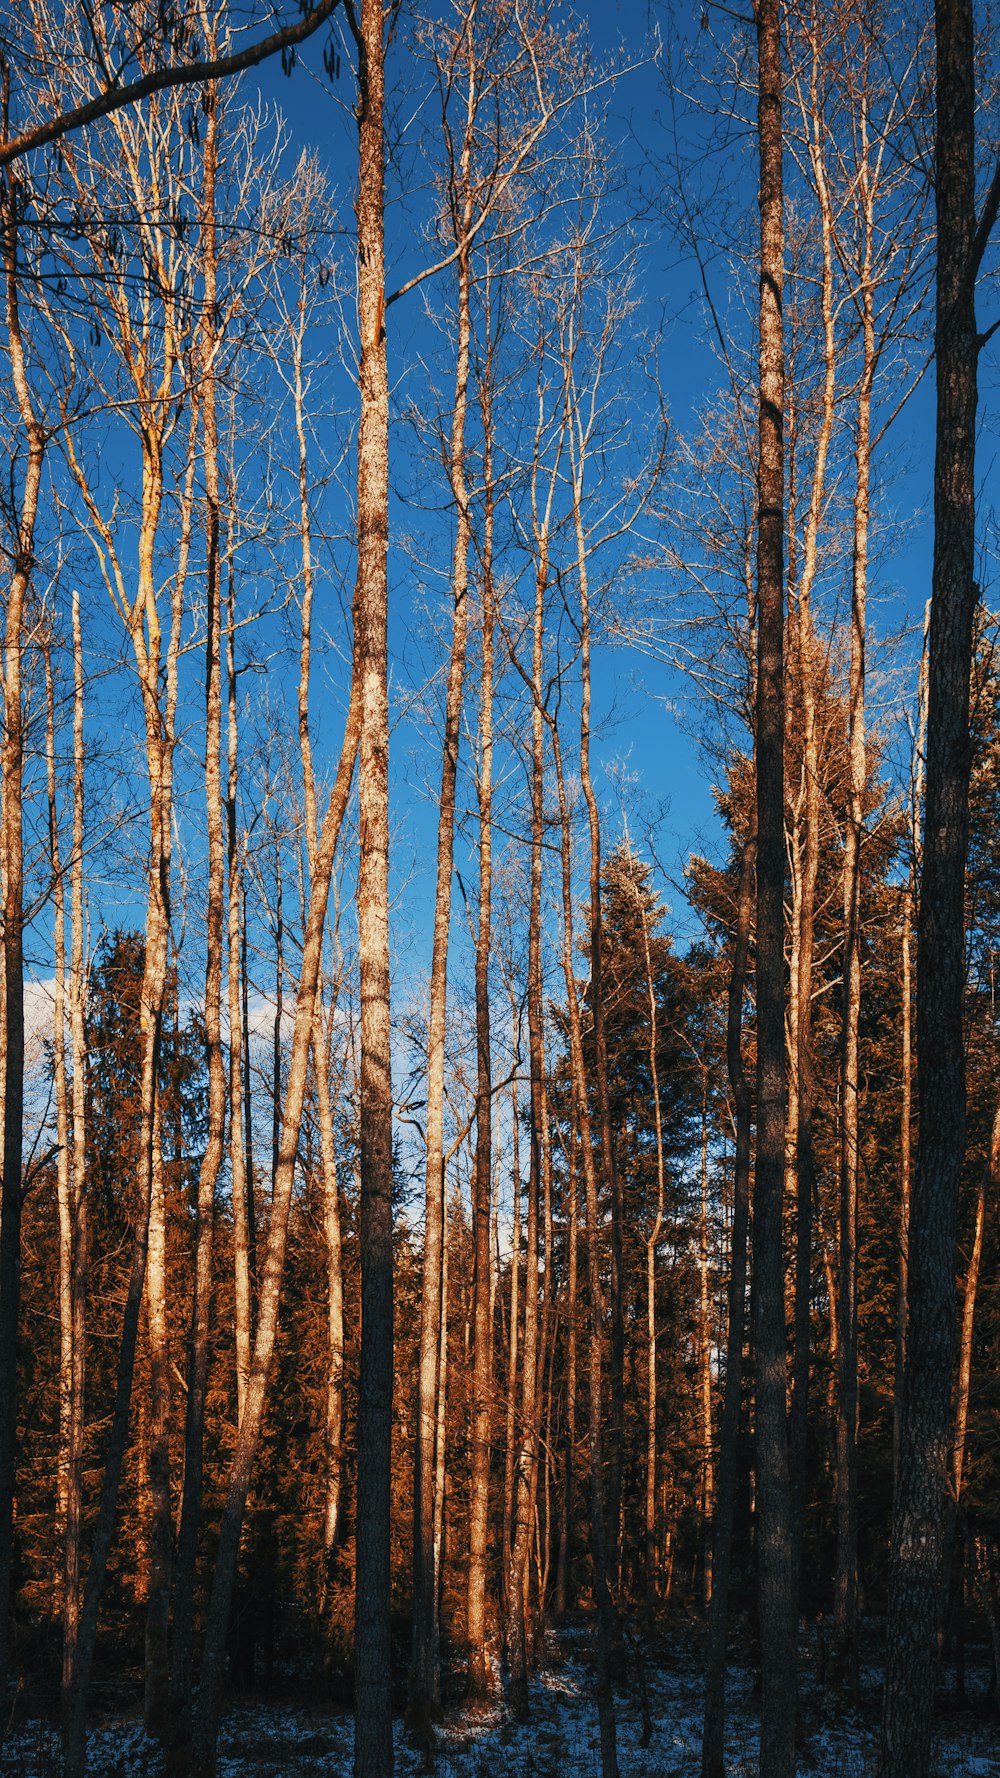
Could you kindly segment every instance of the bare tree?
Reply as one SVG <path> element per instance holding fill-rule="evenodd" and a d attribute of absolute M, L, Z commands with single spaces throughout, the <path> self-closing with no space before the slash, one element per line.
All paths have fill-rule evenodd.
<path fill-rule="evenodd" d="M 319 0 L 316 6 L 300 12 L 300 17 L 239 50 L 203 57 L 192 55 L 204 24 L 202 0 L 192 0 L 180 15 L 166 15 L 162 8 L 150 15 L 145 8 L 118 12 L 111 21 L 121 34 L 111 41 L 108 16 L 99 12 L 87 15 L 97 53 L 95 72 L 104 89 L 72 105 L 50 97 L 49 116 L 9 137 L 9 118 L 4 118 L 4 137 L 0 145 L 1 168 L 88 125 L 166 89 L 217 82 L 278 54 L 287 62 L 297 48 L 331 19 L 339 0 Z M 31 48 L 38 52 L 44 79 L 64 52 L 60 35 L 48 32 L 47 0 L 33 4 L 24 26 Z M 177 57 L 161 66 L 149 66 L 152 56 L 166 48 Z M 130 67 L 140 69 L 133 78 L 123 78 Z M 80 61 L 80 73 L 89 68 L 89 59 Z"/>

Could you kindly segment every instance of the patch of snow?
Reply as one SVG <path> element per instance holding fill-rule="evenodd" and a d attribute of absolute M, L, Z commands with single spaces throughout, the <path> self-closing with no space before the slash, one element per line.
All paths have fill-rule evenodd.
<path fill-rule="evenodd" d="M 600 1778 L 600 1756 L 589 1636 L 561 1633 L 547 1648 L 548 1665 L 531 1680 L 529 1721 L 514 1723 L 499 1698 L 450 1711 L 439 1727 L 432 1769 L 397 1722 L 395 1740 L 396 1778 L 423 1778 L 429 1769 L 444 1778 Z M 218 1778 L 350 1778 L 353 1761 L 353 1722 L 349 1715 L 255 1700 L 233 1703 L 225 1714 L 219 1740 Z M 622 1778 L 691 1778 L 700 1764 L 702 1675 L 691 1648 L 647 1650 L 648 1703 L 654 1731 L 649 1746 L 643 1749 L 641 1700 L 630 1681 L 616 1691 L 619 1760 Z M 835 1706 L 803 1666 L 799 1778 L 869 1778 L 877 1749 L 879 1674 L 868 1672 L 860 1709 Z M 970 1713 L 943 1718 L 936 1727 L 935 1778 L 1000 1778 L 1000 1737 L 996 1725 Z M 90 1739 L 87 1778 L 163 1778 L 163 1756 L 135 1718 L 117 1718 L 94 1729 Z M 757 1778 L 759 1721 L 750 1672 L 734 1667 L 727 1680 L 726 1778 Z M 57 1730 L 39 1720 L 24 1723 L 7 1739 L 2 1770 L 13 1778 L 58 1778 L 61 1763 Z"/>

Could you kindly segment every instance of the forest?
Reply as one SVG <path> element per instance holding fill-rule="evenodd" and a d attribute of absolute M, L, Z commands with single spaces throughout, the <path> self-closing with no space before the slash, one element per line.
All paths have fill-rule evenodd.
<path fill-rule="evenodd" d="M 995 460 L 1000 332 L 1000 60 L 992 10 L 973 0 L 616 0 L 17 0 L 0 11 L 2 725 L 0 756 L 0 1766 L 21 1778 L 417 1778 L 797 1778 L 966 1778 L 1000 1774 L 1000 694 Z"/>

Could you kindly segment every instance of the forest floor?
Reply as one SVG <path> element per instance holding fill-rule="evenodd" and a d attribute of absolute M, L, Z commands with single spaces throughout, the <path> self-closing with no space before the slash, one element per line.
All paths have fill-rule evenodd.
<path fill-rule="evenodd" d="M 548 1638 L 545 1666 L 532 1681 L 530 1720 L 516 1725 L 499 1702 L 474 1710 L 466 1705 L 449 1710 L 438 1728 L 438 1745 L 431 1759 L 415 1750 L 400 1721 L 396 1733 L 396 1778 L 596 1778 L 600 1769 L 589 1633 L 569 1630 Z M 643 1747 L 642 1685 L 633 1662 L 625 1684 L 616 1689 L 621 1778 L 696 1778 L 700 1763 L 702 1684 L 699 1639 L 693 1632 L 686 1640 L 675 1635 L 650 1648 L 644 1666 L 651 1737 Z M 219 1744 L 218 1778 L 351 1778 L 353 1726 L 350 1715 L 259 1699 L 234 1702 L 225 1714 Z M 846 1709 L 817 1684 L 814 1664 L 805 1657 L 800 1686 L 800 1778 L 870 1778 L 877 1741 L 880 1676 L 875 1668 L 863 1670 L 860 1706 Z M 984 1703 L 989 1671 L 969 1668 L 969 1708 L 943 1707 L 936 1724 L 933 1778 L 1000 1778 L 1000 1721 Z M 118 1715 L 93 1728 L 87 1778 L 161 1778 L 163 1759 L 135 1716 Z M 728 1684 L 727 1778 L 756 1778 L 759 1717 L 750 1670 L 732 1667 Z M 11 1778 L 57 1778 L 60 1766 L 57 1733 L 50 1721 L 26 1720 L 7 1740 L 0 1769 Z"/>

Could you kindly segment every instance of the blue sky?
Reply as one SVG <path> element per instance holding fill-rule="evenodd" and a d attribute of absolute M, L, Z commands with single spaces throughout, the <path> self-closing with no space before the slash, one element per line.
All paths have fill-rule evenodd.
<path fill-rule="evenodd" d="M 693 432 L 701 409 L 721 388 L 722 371 L 704 310 L 700 269 L 682 250 L 664 218 L 673 197 L 669 167 L 674 117 L 691 203 L 713 193 L 713 208 L 737 236 L 743 224 L 751 238 L 756 167 L 752 134 L 730 124 L 728 152 L 713 158 L 703 147 L 715 121 L 682 99 L 672 108 L 652 29 L 660 21 L 671 67 L 683 69 L 686 30 L 700 51 L 700 8 L 676 8 L 674 19 L 641 0 L 612 0 L 583 9 L 598 60 L 625 71 L 611 93 L 606 133 L 624 177 L 617 204 L 636 217 L 640 301 L 635 328 L 657 338 L 659 371 L 675 438 Z M 594 763 L 608 850 L 622 834 L 621 785 L 627 782 L 629 836 L 656 864 L 656 880 L 679 945 L 697 930 L 683 897 L 683 865 L 692 850 L 712 852 L 724 841 L 713 803 L 709 768 L 692 734 L 707 721 L 692 684 L 654 655 L 619 645 L 594 651 Z M 415 527 L 440 564 L 448 562 L 448 518 L 414 517 L 416 460 L 407 426 L 398 417 L 394 427 L 390 638 L 394 700 L 392 857 L 397 1011 L 419 1006 L 429 965 L 440 747 L 438 735 L 406 713 L 408 702 L 443 656 L 445 607 L 441 605 L 438 643 L 429 638 L 403 540 Z M 930 588 L 933 379 L 928 375 L 898 423 L 878 475 L 887 479 L 886 550 L 872 584 L 872 705 L 913 692 L 914 633 Z M 330 85 L 317 44 L 289 78 L 273 63 L 257 75 L 261 96 L 284 115 L 290 167 L 303 149 L 315 150 L 339 190 L 345 222 L 344 263 L 350 269 L 350 215 L 356 167 L 351 75 L 345 59 L 339 80 Z M 319 769 L 328 769 L 339 745 L 344 678 L 335 653 L 344 636 L 344 586 L 331 577 L 319 584 L 317 630 L 328 629 L 334 645 L 325 660 L 318 644 L 313 706 Z M 427 209 L 415 159 L 404 158 L 390 176 L 387 283 L 392 289 L 425 260 L 421 228 Z M 389 311 L 389 361 L 397 411 L 420 382 L 420 364 L 436 350 L 423 292 L 416 292 Z M 95 883 L 91 914 L 113 923 L 140 923 L 144 818 L 141 813 L 102 882 Z M 142 807 L 142 771 L 134 707 L 122 718 L 122 676 L 112 671 L 88 720 L 117 765 L 130 747 L 132 780 Z M 982 364 L 982 469 L 984 536 L 995 496 L 998 337 Z M 347 446 L 342 475 L 349 484 L 356 393 L 343 370 L 329 380 L 328 456 Z M 193 756 L 178 771 L 179 798 L 192 871 L 198 876 L 204 790 Z M 731 254 L 719 252 L 708 261 L 712 289 L 724 327 L 746 345 L 746 307 L 735 297 Z M 268 697 L 293 708 L 292 632 L 268 671 L 254 679 L 250 695 L 260 705 Z M 668 617 L 677 585 L 663 566 L 649 572 L 643 594 Z M 467 975 L 467 931 L 459 895 L 453 909 L 456 976 Z M 196 738 L 200 688 L 196 671 L 185 694 Z M 460 840 L 457 862 L 471 884 L 476 876 Z M 389 65 L 392 79 L 405 73 L 399 44 Z M 887 655 L 886 639 L 909 628 L 909 638 Z M 996 305 L 996 285 L 983 293 L 984 316 Z M 443 513 L 447 503 L 439 480 L 430 495 Z M 349 575 L 349 548 L 340 546 L 340 573 Z M 199 945 L 195 928 L 191 967 L 197 977 Z M 404 107 L 410 119 L 420 106 L 411 95 Z M 266 990 L 270 967 L 265 957 L 259 971 Z M 178 919 L 185 887 L 178 882 Z M 326 424 L 320 404 L 316 431 Z M 400 1077 L 408 1062 L 399 1050 Z"/>
<path fill-rule="evenodd" d="M 702 109 L 696 71 L 685 70 L 685 52 L 704 50 L 699 7 L 656 8 L 642 0 L 608 0 L 564 15 L 586 18 L 597 61 L 624 71 L 610 95 L 606 133 L 624 177 L 618 205 L 633 212 L 640 240 L 638 328 L 658 337 L 659 370 L 675 438 L 693 430 L 700 407 L 718 391 L 723 376 L 704 311 L 700 269 L 680 248 L 663 215 L 672 206 L 671 135 L 676 120 L 686 197 L 694 204 L 709 195 L 731 234 L 744 227 L 751 242 L 755 162 L 752 133 L 730 121 L 726 154 L 707 154 L 703 143 L 716 124 Z M 621 833 L 620 784 L 623 773 L 632 787 L 629 820 L 632 839 L 643 848 L 645 820 L 657 818 L 652 840 L 661 892 L 670 904 L 680 940 L 692 929 L 679 883 L 686 856 L 721 844 L 707 767 L 689 731 L 705 720 L 690 682 L 650 655 L 620 646 L 596 649 L 594 766 L 606 818 L 606 847 Z M 439 745 L 431 734 L 401 712 L 425 672 L 437 664 L 414 601 L 413 577 L 400 541 L 415 522 L 406 498 L 414 485 L 407 427 L 397 421 L 393 437 L 392 676 L 399 722 L 393 737 L 393 854 L 397 967 L 404 1000 L 429 967 L 429 916 L 434 894 L 435 782 L 439 774 Z M 898 530 L 873 585 L 873 654 L 877 662 L 878 640 L 917 622 L 929 589 L 933 387 L 928 375 L 893 435 L 891 507 Z M 262 98 L 281 109 L 288 134 L 287 164 L 303 149 L 315 149 L 340 193 L 345 223 L 344 260 L 350 267 L 350 214 L 356 167 L 352 80 L 346 58 L 333 84 L 322 69 L 319 43 L 288 78 L 272 63 L 256 76 Z M 391 289 L 425 260 L 421 228 L 427 209 L 417 159 L 403 155 L 389 180 L 387 283 Z M 390 374 L 399 408 L 434 346 L 422 292 L 415 292 L 389 311 Z M 329 763 L 339 742 L 342 675 L 320 660 L 314 682 L 319 764 Z M 745 335 L 747 310 L 734 298 L 731 255 L 720 252 L 709 258 L 709 277 L 724 327 Z M 991 500 L 990 458 L 995 434 L 996 351 L 983 365 L 985 511 Z M 347 376 L 330 384 L 338 437 L 349 438 L 357 399 Z M 343 589 L 330 582 L 320 588 L 319 627 L 343 637 Z M 699 103 L 671 102 L 662 66 L 656 61 L 657 44 Z M 254 687 L 254 697 L 288 697 L 291 681 L 278 666 Z M 390 84 L 401 94 L 408 69 L 402 44 L 390 56 Z M 651 603 L 667 596 L 669 578 L 663 569 L 650 572 L 645 591 Z M 397 112 L 413 125 L 421 106 L 411 82 Z M 139 917 L 123 880 L 117 918 Z M 447 557 L 447 519 L 437 525 L 438 554 Z M 899 655 L 912 684 L 912 644 Z M 199 789 L 192 781 L 191 817 L 198 820 Z M 871 681 L 876 702 L 883 681 L 878 670 Z M 458 908 L 455 933 L 465 925 Z M 444 505 L 440 484 L 432 498 Z"/>
<path fill-rule="evenodd" d="M 656 52 L 658 42 L 670 65 L 681 70 L 688 47 L 699 51 L 701 7 L 658 8 L 641 0 L 615 0 L 582 8 L 597 57 L 612 67 L 638 63 L 623 74 L 610 101 L 609 137 L 616 142 L 642 236 L 643 321 L 649 329 L 660 329 L 660 368 L 674 431 L 689 431 L 701 404 L 720 384 L 720 366 L 706 324 L 699 267 L 682 252 L 649 197 L 664 178 L 675 114 L 692 189 L 724 179 L 724 203 L 751 215 L 755 166 L 752 135 L 730 123 L 729 154 L 714 164 L 700 158 L 711 119 L 680 101 L 674 113 Z M 690 850 L 711 850 L 720 840 L 707 771 L 688 729 L 699 720 L 691 686 L 665 665 L 632 650 L 605 648 L 595 657 L 596 763 L 611 769 L 598 775 L 612 842 L 621 830 L 614 771 L 625 768 L 641 802 L 661 815 L 655 838 L 656 858 L 675 883 Z M 929 590 L 933 388 L 928 376 L 893 434 L 890 507 L 896 531 L 872 586 L 873 702 L 883 695 L 878 639 L 914 625 Z M 396 883 L 405 882 L 403 927 L 413 933 L 412 967 L 419 973 L 433 894 L 434 782 L 439 767 L 426 737 L 404 723 L 395 735 Z M 263 91 L 283 107 L 295 143 L 315 147 L 335 178 L 351 187 L 355 164 L 347 65 L 333 92 L 326 78 L 299 67 L 288 79 L 273 65 L 260 76 Z M 388 285 L 392 287 L 420 263 L 419 205 L 390 184 Z M 408 362 L 429 350 L 420 293 L 393 307 L 388 325 L 390 373 L 402 387 Z M 394 563 L 391 628 L 394 677 L 400 690 L 411 680 L 416 655 L 426 662 L 426 650 L 413 647 L 406 571 L 397 556 Z M 718 256 L 708 270 L 724 322 L 729 314 L 728 264 Z M 689 925 L 680 890 L 660 878 L 681 934 Z M 898 655 L 910 671 L 912 645 Z M 408 516 L 396 513 L 397 532 Z"/>

